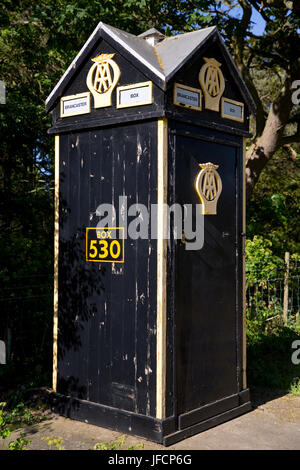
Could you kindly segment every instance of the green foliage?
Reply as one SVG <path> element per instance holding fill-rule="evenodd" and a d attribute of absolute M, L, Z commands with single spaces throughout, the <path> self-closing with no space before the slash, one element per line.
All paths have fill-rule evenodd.
<path fill-rule="evenodd" d="M 246 277 L 247 299 L 246 317 L 249 331 L 253 332 L 257 331 L 260 332 L 272 329 L 274 323 L 273 318 L 278 322 L 278 315 L 280 322 L 282 317 L 282 303 L 276 295 L 278 285 L 277 276 L 283 277 L 284 261 L 273 253 L 272 248 L 272 242 L 265 238 L 255 235 L 252 240 L 246 240 Z M 265 291 L 267 288 L 267 298 Z"/>
<path fill-rule="evenodd" d="M 252 240 L 256 236 L 260 239 L 266 241 L 265 248 L 272 251 L 272 259 L 275 255 L 284 258 L 285 251 L 292 253 L 300 253 L 300 227 L 299 223 L 300 207 L 300 161 L 291 159 L 288 154 L 281 152 L 275 156 L 262 173 L 250 201 L 247 205 L 247 236 Z M 267 258 L 266 251 L 263 259 Z M 260 267 L 264 264 L 260 262 Z"/>
<path fill-rule="evenodd" d="M 275 255 L 274 254 L 272 248 L 272 242 L 266 238 L 258 235 L 254 235 L 253 239 L 246 239 L 246 262 L 247 282 L 264 280 L 272 278 L 277 274 L 277 270 L 285 268 L 283 259 Z"/>
<path fill-rule="evenodd" d="M 44 97 L 50 86 L 48 52 L 45 48 L 45 40 L 38 26 L 28 20 L 29 10 L 24 10 L 21 15 L 21 2 L 4 2 L 0 11 L 0 47 L 1 53 L 0 76 L 7 84 L 7 104 L 0 106 L 0 167 L 1 171 L 0 190 L 0 224 L 1 228 L 0 243 L 0 307 L 1 311 L 0 326 L 0 337 L 6 339 L 8 329 L 12 335 L 11 365 L 0 369 L 1 379 L 13 386 L 17 379 L 24 380 L 25 373 L 35 378 L 39 374 L 37 368 L 48 369 L 50 362 L 48 347 L 51 351 L 51 319 L 52 301 L 49 286 L 40 288 L 36 287 L 46 282 L 44 276 L 52 275 L 52 247 L 53 243 L 52 228 L 52 182 L 53 178 L 52 157 L 52 141 L 47 134 L 47 128 L 50 124 L 50 118 L 46 115 L 43 103 Z"/>
<path fill-rule="evenodd" d="M 19 422 L 20 418 L 21 417 L 23 421 L 27 424 L 31 424 L 32 420 L 32 411 L 31 409 L 27 409 L 24 403 L 20 402 L 10 413 L 10 415 L 7 422 L 15 422 L 17 419 Z"/>
<path fill-rule="evenodd" d="M 246 314 L 247 340 L 247 373 L 249 385 L 262 386 L 296 394 L 299 387 L 300 366 L 292 363 L 291 358 L 293 341 L 300 338 L 300 329 L 295 319 L 291 318 L 287 327 L 283 325 L 283 310 L 282 299 L 279 299 L 276 293 L 278 288 L 278 279 L 283 279 L 284 273 L 284 258 L 277 256 L 269 232 L 267 236 L 254 235 L 252 240 L 246 240 L 246 261 L 248 297 L 248 302 Z M 290 290 L 293 286 L 293 280 L 290 280 Z"/>
<path fill-rule="evenodd" d="M 4 440 L 8 437 L 9 437 L 11 433 L 9 429 L 7 427 L 3 409 L 6 405 L 6 403 L 5 402 L 1 402 L 0 405 L 0 437 Z"/>
<path fill-rule="evenodd" d="M 5 419 L 7 426 L 8 424 L 11 430 L 25 426 L 34 424 L 40 422 L 44 420 L 43 411 L 43 407 L 31 408 L 21 401 L 16 406 L 11 408 L 10 410 L 5 412 Z"/>
<path fill-rule="evenodd" d="M 128 448 L 126 449 L 131 450 L 144 450 L 144 446 L 146 446 L 142 443 L 138 443 L 138 444 L 128 446 Z"/>
<path fill-rule="evenodd" d="M 11 450 L 27 450 L 28 444 L 29 446 L 32 442 L 32 441 L 25 439 L 26 434 L 25 433 L 21 433 L 19 437 L 14 441 L 11 441 L 8 445 L 8 449 Z"/>
<path fill-rule="evenodd" d="M 253 385 L 267 387 L 293 393 L 299 389 L 300 365 L 293 364 L 291 360 L 291 356 L 293 352 L 292 345 L 294 340 L 300 339 L 300 330 L 295 326 L 285 327 L 281 325 L 274 325 L 271 331 L 263 331 L 258 328 L 253 328 L 253 322 L 247 322 L 247 374 L 249 386 Z"/>
<path fill-rule="evenodd" d="M 251 333 L 272 331 L 272 328 L 283 324 L 283 288 L 285 271 L 286 269 L 284 259 L 274 254 L 272 241 L 262 236 L 255 235 L 252 240 L 246 240 L 246 275 L 247 301 L 246 316 L 248 324 L 248 328 Z M 298 265 L 293 262 L 299 259 L 299 254 L 292 254 L 290 264 L 289 293 L 290 298 L 289 307 L 289 316 L 288 321 L 293 325 L 295 322 L 299 306 L 296 299 L 299 295 L 299 271 L 296 269 Z"/>
<path fill-rule="evenodd" d="M 94 450 L 119 450 L 117 449 L 124 450 L 143 450 L 144 448 L 144 444 L 140 443 L 133 445 L 131 445 L 124 449 L 126 438 L 125 436 L 121 436 L 118 441 L 114 441 L 107 443 L 108 442 L 102 443 L 96 443 L 94 446 Z"/>
<path fill-rule="evenodd" d="M 300 396 L 300 378 L 298 377 L 296 377 L 291 383 L 290 385 L 289 392 L 295 396 Z"/>
<path fill-rule="evenodd" d="M 46 441 L 48 445 L 50 450 L 64 450 L 64 448 L 62 444 L 64 443 L 64 440 L 61 438 L 57 438 L 53 436 L 50 436 L 46 437 L 42 437 L 41 440 Z"/>
<path fill-rule="evenodd" d="M 252 311 L 251 306 L 246 309 L 246 320 L 248 324 L 248 329 L 250 333 L 272 332 L 274 325 L 279 325 L 283 324 L 282 318 L 283 314 L 282 304 L 275 298 L 271 300 L 267 305 L 266 301 L 262 298 L 255 298 L 255 312 Z M 250 302 L 254 300 L 250 298 Z"/>
<path fill-rule="evenodd" d="M 1 401 L 0 406 L 0 436 L 4 442 L 11 434 L 11 430 L 9 428 L 9 424 L 10 420 L 9 418 L 9 414 L 5 414 L 4 409 L 6 407 L 6 403 Z M 30 443 L 31 445 L 31 441 L 25 439 L 26 435 L 25 433 L 21 433 L 19 437 L 14 441 L 10 441 L 8 445 L 8 449 L 11 450 L 25 450 Z"/>
<path fill-rule="evenodd" d="M 120 448 L 124 446 L 125 442 L 125 436 L 121 436 L 118 441 L 114 441 L 109 443 L 105 442 L 106 443 L 96 443 L 94 446 L 94 450 L 117 450 L 117 448 Z"/>

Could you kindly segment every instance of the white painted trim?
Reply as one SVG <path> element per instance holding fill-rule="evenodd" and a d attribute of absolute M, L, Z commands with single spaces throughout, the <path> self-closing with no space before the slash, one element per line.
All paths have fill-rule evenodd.
<path fill-rule="evenodd" d="M 152 65 L 147 61 L 133 49 L 129 47 L 127 43 L 121 40 L 108 28 L 103 23 L 102 29 L 114 39 L 136 58 L 159 77 L 161 80 L 165 81 L 165 75 L 160 72 Z"/>
<path fill-rule="evenodd" d="M 82 54 L 88 45 L 92 40 L 100 28 L 102 23 L 100 22 L 95 29 L 89 38 L 76 56 L 69 66 L 66 71 L 56 85 L 50 94 L 47 98 L 45 103 L 48 104 L 48 103 L 56 92 L 60 85 L 68 74 L 74 67 L 78 59 Z"/>
<path fill-rule="evenodd" d="M 110 28 L 104 24 L 105 23 L 100 22 L 95 29 L 89 38 L 74 59 L 67 69 L 50 94 L 47 98 L 45 103 L 48 104 L 51 99 L 55 94 L 57 90 L 65 78 L 69 73 L 75 66 L 78 59 L 97 33 L 99 31 L 102 29 L 104 31 L 118 43 L 121 45 L 136 58 L 148 68 L 154 72 L 158 77 L 165 81 L 165 76 L 154 67 L 148 62 L 140 55 L 136 51 L 129 47 L 129 46 L 110 30 Z"/>

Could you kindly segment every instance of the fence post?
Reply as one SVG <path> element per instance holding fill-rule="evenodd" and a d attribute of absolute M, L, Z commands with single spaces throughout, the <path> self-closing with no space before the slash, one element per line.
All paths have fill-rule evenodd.
<path fill-rule="evenodd" d="M 283 320 L 285 325 L 287 325 L 288 315 L 288 293 L 289 273 L 290 252 L 285 252 L 285 266 L 284 285 L 284 292 L 283 311 Z"/>
<path fill-rule="evenodd" d="M 0 82 L 0 104 L 6 104 L 6 88 L 5 81 L 4 83 L 1 79 Z"/>

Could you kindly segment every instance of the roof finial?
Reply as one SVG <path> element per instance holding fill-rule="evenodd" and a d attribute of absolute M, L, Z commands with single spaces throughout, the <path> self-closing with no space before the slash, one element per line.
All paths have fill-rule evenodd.
<path fill-rule="evenodd" d="M 163 34 L 156 29 L 155 28 L 152 28 L 137 36 L 144 39 L 150 44 L 150 45 L 155 46 L 157 43 L 162 41 L 165 37 Z"/>

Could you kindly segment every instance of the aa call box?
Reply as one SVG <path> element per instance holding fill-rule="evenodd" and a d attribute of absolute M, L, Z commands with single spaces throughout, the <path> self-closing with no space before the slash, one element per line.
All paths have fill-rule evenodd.
<path fill-rule="evenodd" d="M 154 29 L 137 36 L 100 23 L 53 90 L 46 102 L 47 110 L 52 112 L 53 124 L 49 131 L 55 138 L 55 274 L 53 387 L 55 391 L 54 409 L 68 417 L 140 436 L 168 445 L 244 413 L 251 407 L 246 381 L 244 306 L 244 265 L 245 199 L 244 170 L 245 140 L 249 133 L 249 114 L 256 112 L 254 103 L 215 26 L 173 37 L 165 37 Z M 190 207 L 201 212 L 203 223 L 203 242 L 200 249 L 191 249 L 186 231 L 174 237 L 174 216 L 170 217 L 170 237 L 164 237 L 166 209 L 173 206 L 183 213 Z M 99 214 L 103 204 L 114 208 L 110 223 L 104 223 Z M 134 210 L 141 228 L 131 235 L 128 221 Z M 156 235 L 152 236 L 150 224 L 156 225 Z"/>

